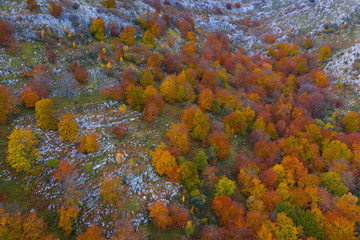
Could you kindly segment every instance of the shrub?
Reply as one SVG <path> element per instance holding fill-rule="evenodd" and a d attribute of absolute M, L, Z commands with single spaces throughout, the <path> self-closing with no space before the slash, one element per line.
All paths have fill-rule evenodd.
<path fill-rule="evenodd" d="M 120 28 L 118 24 L 114 22 L 111 22 L 109 25 L 109 30 L 111 34 L 111 35 L 116 37 L 120 35 Z"/>
<path fill-rule="evenodd" d="M 124 137 L 124 136 L 128 131 L 128 126 L 125 122 L 121 123 L 113 127 L 113 133 L 114 133 L 116 137 L 120 139 L 120 138 Z"/>
<path fill-rule="evenodd" d="M 16 43 L 15 32 L 15 28 L 8 22 L 4 19 L 1 19 L 0 17 L 0 44 L 4 46 L 8 47 L 15 46 L 13 45 L 18 43 Z"/>
<path fill-rule="evenodd" d="M 49 6 L 49 13 L 53 16 L 57 18 L 61 17 L 61 13 L 62 14 L 64 10 L 62 6 L 60 4 L 53 1 L 50 1 Z"/>
<path fill-rule="evenodd" d="M 80 83 L 84 83 L 88 82 L 88 77 L 89 75 L 87 69 L 85 67 L 78 65 L 80 66 L 76 66 L 73 72 L 75 80 L 79 82 Z"/>
<path fill-rule="evenodd" d="M 26 0 L 26 8 L 30 10 L 31 11 L 36 11 L 40 9 L 40 5 L 38 4 L 36 0 Z"/>
<path fill-rule="evenodd" d="M 313 40 L 309 38 L 306 38 L 303 43 L 303 48 L 306 50 L 308 50 L 312 48 L 314 44 L 313 45 Z"/>
<path fill-rule="evenodd" d="M 241 4 L 240 3 L 236 3 L 233 5 L 237 8 L 240 8 Z"/>
<path fill-rule="evenodd" d="M 102 3 L 105 7 L 110 8 L 114 8 L 118 7 L 116 5 L 116 1 L 114 0 L 104 0 Z"/>
<path fill-rule="evenodd" d="M 229 10 L 233 9 L 232 8 L 232 4 L 230 3 L 226 3 L 226 8 Z"/>

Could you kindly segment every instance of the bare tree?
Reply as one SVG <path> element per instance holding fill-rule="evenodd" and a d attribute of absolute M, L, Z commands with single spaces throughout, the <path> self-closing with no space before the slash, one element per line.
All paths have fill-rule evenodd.
<path fill-rule="evenodd" d="M 57 83 L 57 88 L 60 96 L 65 97 L 69 97 L 73 95 L 73 90 L 77 84 L 73 76 L 74 75 L 69 72 L 64 72 L 59 75 Z"/>

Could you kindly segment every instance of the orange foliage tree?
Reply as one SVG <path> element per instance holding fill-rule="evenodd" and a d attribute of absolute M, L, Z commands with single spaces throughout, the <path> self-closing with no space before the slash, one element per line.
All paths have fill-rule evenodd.
<path fill-rule="evenodd" d="M 93 132 L 88 134 L 87 135 L 82 137 L 80 140 L 80 151 L 82 152 L 91 153 L 96 152 L 99 148 L 99 144 L 98 140 L 99 140 L 98 134 L 97 134 Z"/>
<path fill-rule="evenodd" d="M 174 124 L 176 123 L 172 124 L 171 124 L 166 134 L 171 144 L 179 148 L 183 153 L 187 153 L 189 149 L 189 138 L 188 131 L 184 123 L 180 123 Z"/>
<path fill-rule="evenodd" d="M 255 112 L 249 107 L 245 107 L 247 108 L 241 111 L 239 110 L 231 113 L 223 118 L 223 122 L 225 127 L 225 131 L 230 138 L 234 135 L 245 135 L 248 125 L 254 118 L 255 116 Z"/>
<path fill-rule="evenodd" d="M 198 97 L 198 104 L 201 110 L 204 111 L 211 110 L 212 105 L 214 100 L 214 96 L 212 90 L 208 88 L 204 88 L 206 89 L 201 90 Z"/>
<path fill-rule="evenodd" d="M 102 197 L 105 204 L 109 204 L 110 206 L 115 207 L 122 209 L 125 205 L 126 199 L 125 200 L 126 193 L 128 190 L 126 186 L 122 186 L 121 183 L 122 183 L 122 179 L 121 178 L 113 177 L 106 177 L 102 180 L 101 185 L 99 191 L 100 196 Z"/>
<path fill-rule="evenodd" d="M 359 130 L 360 118 L 359 114 L 356 112 L 352 111 L 348 113 L 347 113 L 342 120 L 342 123 L 347 133 L 353 133 L 358 131 Z"/>
<path fill-rule="evenodd" d="M 132 46 L 135 40 L 134 36 L 135 38 L 135 31 L 134 27 L 130 26 L 126 26 L 128 27 L 125 27 L 121 33 L 120 38 L 120 40 L 126 44 Z"/>
<path fill-rule="evenodd" d="M 28 214 L 12 213 L 7 212 L 0 206 L 0 220 L 1 224 L 0 233 L 0 239 L 26 239 L 30 240 L 47 239 L 52 240 L 51 236 L 46 233 L 47 226 L 43 218 L 38 218 L 36 212 L 32 212 Z"/>
<path fill-rule="evenodd" d="M 310 72 L 310 76 L 311 80 L 315 83 L 315 85 L 321 88 L 324 88 L 328 86 L 329 85 L 329 81 L 327 76 L 323 70 L 313 70 Z"/>
<path fill-rule="evenodd" d="M 69 141 L 74 143 L 78 138 L 78 124 L 76 120 L 75 119 L 75 115 L 67 113 L 69 114 L 65 114 L 60 117 L 60 122 L 58 126 L 59 133 L 60 135 L 60 139 L 64 141 Z"/>
<path fill-rule="evenodd" d="M 41 100 L 40 99 L 39 95 L 35 93 L 30 88 L 26 87 L 28 88 L 24 88 L 22 92 L 19 100 L 24 103 L 27 108 L 34 108 L 37 101 Z"/>
<path fill-rule="evenodd" d="M 199 108 L 195 105 L 192 106 L 188 108 L 186 108 L 183 112 L 182 121 L 188 129 L 191 137 L 197 140 L 203 140 L 209 132 L 210 126 L 208 121 L 210 116 L 202 112 L 200 108 Z"/>
<path fill-rule="evenodd" d="M 176 228 L 180 228 L 185 226 L 187 222 L 189 213 L 188 212 L 186 209 L 179 204 L 175 203 L 171 203 L 168 207 L 169 214 L 171 218 L 172 222 L 172 226 Z"/>
<path fill-rule="evenodd" d="M 230 197 L 225 195 L 221 195 L 219 196 L 215 196 L 215 197 L 212 204 L 212 208 L 217 216 L 219 217 L 220 224 L 224 226 L 235 225 L 239 227 L 244 227 L 245 222 L 244 221 L 243 216 L 245 212 L 245 211 L 244 207 L 238 204 L 234 201 L 232 201 Z"/>
<path fill-rule="evenodd" d="M 229 141 L 227 136 L 222 132 L 215 132 L 208 136 L 208 143 L 212 146 L 216 148 L 215 150 L 216 152 L 216 157 L 220 159 L 225 159 L 229 156 L 230 152 L 231 143 Z"/>
<path fill-rule="evenodd" d="M 144 120 L 151 124 L 155 122 L 157 118 L 161 111 L 164 101 L 160 93 L 152 86 L 147 86 L 144 92 L 145 106 L 143 112 L 142 112 L 144 116 Z"/>
<path fill-rule="evenodd" d="M 38 119 L 37 122 L 37 126 L 45 130 L 53 129 L 57 129 L 58 125 L 58 124 L 55 112 L 54 105 L 53 101 L 50 99 L 43 99 L 35 103 L 35 115 Z"/>
<path fill-rule="evenodd" d="M 85 232 L 81 233 L 76 239 L 77 240 L 105 240 L 105 238 L 103 237 L 101 229 L 98 226 L 94 225 L 92 226 L 87 228 Z"/>
<path fill-rule="evenodd" d="M 313 40 L 309 38 L 306 38 L 303 43 L 303 48 L 306 50 L 308 50 L 312 48 L 314 44 L 313 45 Z"/>
<path fill-rule="evenodd" d="M 168 210 L 165 202 L 161 200 L 158 200 L 150 206 L 150 213 L 149 215 L 152 220 L 158 228 L 162 231 L 166 230 L 171 224 L 172 226 L 172 220 L 170 216 L 169 217 L 169 212 Z"/>
<path fill-rule="evenodd" d="M 12 113 L 15 107 L 16 101 L 15 97 L 10 93 L 6 87 L 2 86 L 0 86 L 0 124 L 4 124 L 7 120 L 9 114 Z"/>
<path fill-rule="evenodd" d="M 157 173 L 161 176 L 165 174 L 168 178 L 169 177 L 172 181 L 177 182 L 179 181 L 179 169 L 176 160 L 170 153 L 170 152 L 161 148 L 158 148 L 151 154 L 152 158 L 152 165 Z"/>

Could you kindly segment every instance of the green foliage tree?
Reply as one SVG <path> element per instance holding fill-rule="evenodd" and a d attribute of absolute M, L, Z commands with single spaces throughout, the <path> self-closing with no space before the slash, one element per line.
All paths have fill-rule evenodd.
<path fill-rule="evenodd" d="M 342 196 L 348 192 L 349 190 L 344 184 L 343 182 L 340 174 L 332 171 L 328 171 L 330 172 L 323 173 L 321 176 L 321 181 L 323 185 L 327 188 L 329 192 L 333 194 L 338 196 Z"/>
<path fill-rule="evenodd" d="M 226 195 L 231 196 L 236 188 L 235 182 L 229 179 L 225 176 L 222 176 L 222 177 L 219 181 L 216 186 L 215 196 Z"/>
<path fill-rule="evenodd" d="M 199 178 L 196 165 L 193 163 L 189 161 L 184 161 L 180 166 L 180 174 L 182 182 L 186 189 L 190 192 L 196 189 L 196 188 L 199 183 Z"/>
<path fill-rule="evenodd" d="M 207 161 L 208 158 L 205 152 L 201 150 L 199 151 L 198 151 L 196 155 L 193 159 L 193 161 L 196 165 L 198 170 L 201 171 L 206 167 L 209 165 Z"/>

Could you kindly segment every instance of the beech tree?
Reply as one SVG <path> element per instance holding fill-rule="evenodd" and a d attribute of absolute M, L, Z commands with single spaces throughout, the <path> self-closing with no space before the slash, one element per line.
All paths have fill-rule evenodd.
<path fill-rule="evenodd" d="M 80 139 L 80 151 L 82 152 L 91 153 L 95 152 L 99 149 L 99 145 L 98 138 L 99 140 L 98 134 L 92 132 L 84 136 Z"/>
<path fill-rule="evenodd" d="M 98 226 L 94 225 L 90 227 L 87 227 L 86 231 L 80 234 L 76 239 L 77 240 L 105 240 L 105 238 L 103 237 L 101 229 Z"/>
<path fill-rule="evenodd" d="M 188 131 L 184 123 L 180 123 L 174 124 L 176 123 L 172 124 L 171 124 L 166 134 L 171 144 L 179 148 L 183 153 L 187 153 L 189 149 L 189 138 Z"/>
<path fill-rule="evenodd" d="M 19 100 L 25 104 L 26 108 L 34 108 L 36 103 L 36 102 L 40 100 L 40 97 L 29 88 L 27 87 L 28 88 L 24 88 L 21 94 L 21 96 Z"/>
<path fill-rule="evenodd" d="M 37 122 L 37 126 L 45 130 L 53 129 L 57 129 L 58 125 L 58 124 L 55 112 L 54 105 L 53 101 L 50 99 L 42 99 L 35 104 L 35 115 L 38 119 Z"/>
<path fill-rule="evenodd" d="M 182 182 L 182 183 L 186 189 L 190 192 L 196 189 L 198 184 L 199 184 L 199 177 L 197 172 L 197 168 L 195 164 L 189 161 L 184 161 L 180 166 L 180 174 Z"/>
<path fill-rule="evenodd" d="M 26 8 L 32 11 L 35 11 L 40 9 L 40 5 L 38 4 L 36 0 L 27 0 L 26 3 Z"/>
<path fill-rule="evenodd" d="M 149 215 L 152 220 L 158 228 L 162 231 L 166 230 L 171 224 L 172 226 L 172 220 L 170 216 L 169 217 L 169 212 L 168 210 L 165 202 L 161 200 L 158 200 L 150 206 L 150 213 Z"/>
<path fill-rule="evenodd" d="M 120 40 L 126 44 L 131 46 L 132 45 L 133 45 L 135 38 L 134 40 L 135 34 L 135 30 L 133 26 L 129 26 L 125 27 L 121 33 L 120 38 Z"/>
<path fill-rule="evenodd" d="M 195 105 L 191 106 L 192 107 L 186 108 L 183 112 L 182 121 L 188 129 L 190 133 L 190 136 L 195 139 L 200 141 L 205 138 L 208 133 L 210 126 L 208 121 L 210 116 L 204 113 Z"/>
<path fill-rule="evenodd" d="M 229 179 L 225 176 L 221 176 L 223 177 L 221 178 L 216 186 L 215 196 L 226 195 L 231 196 L 233 193 L 236 187 L 235 182 Z"/>
<path fill-rule="evenodd" d="M 215 132 L 208 136 L 208 143 L 212 146 L 216 148 L 215 150 L 216 152 L 216 157 L 219 159 L 225 159 L 229 156 L 230 152 L 231 143 L 229 142 L 228 138 L 224 133 L 220 132 Z"/>
<path fill-rule="evenodd" d="M 352 111 L 348 113 L 347 113 L 342 120 L 342 123 L 347 133 L 353 133 L 358 131 L 359 130 L 360 118 L 359 114 L 353 111 Z"/>
<path fill-rule="evenodd" d="M 69 141 L 75 143 L 78 138 L 78 124 L 76 120 L 75 119 L 75 115 L 67 113 L 69 114 L 65 114 L 60 117 L 60 122 L 58 126 L 59 130 L 60 139 L 64 141 Z"/>
<path fill-rule="evenodd" d="M 66 207 L 62 206 L 58 211 L 60 218 L 58 225 L 58 227 L 64 230 L 64 236 L 66 237 L 73 231 L 72 226 L 75 220 L 77 219 L 79 211 L 79 208 L 75 206 Z"/>
<path fill-rule="evenodd" d="M 7 153 L 6 162 L 18 172 L 23 171 L 29 174 L 36 164 L 40 159 L 40 154 L 35 147 L 37 140 L 31 130 L 19 128 L 15 128 L 12 132 L 8 138 L 9 140 L 8 145 L 8 149 Z"/>
<path fill-rule="evenodd" d="M 95 39 L 96 39 L 100 41 L 105 40 L 105 38 L 106 38 L 104 34 L 105 30 L 105 25 L 104 21 L 100 18 L 99 18 L 92 20 L 92 26 L 90 28 L 92 34 L 94 35 Z"/>
<path fill-rule="evenodd" d="M 6 87 L 2 86 L 0 86 L 0 124 L 5 124 L 10 113 L 12 113 L 15 107 L 16 100 L 14 96 L 11 94 L 10 93 Z"/>
<path fill-rule="evenodd" d="M 177 182 L 179 181 L 179 169 L 177 163 L 175 159 L 170 153 L 170 152 L 161 148 L 158 148 L 151 154 L 152 158 L 152 165 L 157 173 L 161 176 L 165 174 L 168 178 L 169 177 L 172 181 Z"/>

